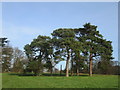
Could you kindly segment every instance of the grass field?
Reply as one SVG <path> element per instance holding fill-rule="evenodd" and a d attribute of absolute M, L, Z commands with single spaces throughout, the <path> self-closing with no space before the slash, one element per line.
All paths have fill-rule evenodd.
<path fill-rule="evenodd" d="M 73 76 L 68 77 L 62 76 L 20 76 L 16 74 L 4 73 L 3 72 L 2 79 L 2 87 L 5 88 L 118 88 L 118 76 L 116 75 L 94 75 L 91 77 L 87 76 L 89 75 Z"/>

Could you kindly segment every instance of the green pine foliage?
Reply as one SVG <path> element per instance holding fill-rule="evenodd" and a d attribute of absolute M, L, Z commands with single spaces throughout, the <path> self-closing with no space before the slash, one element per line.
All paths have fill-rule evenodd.
<path fill-rule="evenodd" d="M 94 62 L 95 58 L 100 57 L 104 62 L 106 59 L 109 63 L 113 58 L 112 55 L 112 53 L 113 51 L 111 43 L 112 43 L 111 41 L 107 41 L 107 40 L 103 38 L 102 33 L 101 35 L 97 29 L 97 26 L 93 25 L 89 24 L 91 23 L 85 23 L 87 24 L 83 25 L 83 28 L 74 28 L 76 29 L 68 28 L 60 28 L 53 31 L 53 33 L 51 33 L 52 37 L 51 39 L 49 36 L 42 36 L 40 35 L 29 44 L 25 45 L 24 50 L 25 48 L 25 52 L 29 59 L 29 62 L 39 62 L 39 64 L 35 66 L 38 67 L 38 71 L 40 71 L 41 67 L 39 66 L 47 66 L 45 67 L 52 70 L 51 66 L 52 68 L 54 66 L 52 62 L 54 62 L 56 66 L 60 61 L 66 61 L 66 75 L 68 78 L 70 69 L 69 67 L 71 62 L 71 72 L 75 72 L 76 69 L 76 74 L 79 75 L 81 69 L 79 69 L 84 67 L 87 68 L 86 62 L 89 63 L 89 72 L 90 76 L 92 76 L 93 60 Z M 49 62 L 51 63 L 48 64 L 48 61 Z M 45 64 L 46 62 L 46 65 L 43 64 Z M 28 66 L 29 68 L 29 63 Z M 32 65 L 31 68 L 32 70 Z M 104 69 L 106 69 L 105 67 Z M 33 67 L 34 69 L 34 66 Z"/>

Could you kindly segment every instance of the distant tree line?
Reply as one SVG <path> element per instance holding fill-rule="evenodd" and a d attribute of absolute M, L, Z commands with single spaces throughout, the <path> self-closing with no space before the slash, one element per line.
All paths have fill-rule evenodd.
<path fill-rule="evenodd" d="M 26 61 L 27 58 L 22 50 L 18 49 L 17 47 L 13 47 L 8 44 L 9 42 L 10 41 L 6 38 L 0 38 L 0 54 L 1 52 L 0 57 L 0 64 L 2 68 L 1 67 L 1 72 L 20 72 L 18 73 L 23 72 L 23 68 L 24 70 L 23 66 L 25 65 L 27 60 Z"/>
<path fill-rule="evenodd" d="M 0 45 L 2 49 L 1 60 L 2 68 L 2 72 L 18 72 L 23 73 L 32 72 L 37 76 L 42 75 L 44 71 L 44 69 L 47 69 L 51 74 L 52 76 L 53 72 L 53 69 L 59 62 L 64 61 L 66 62 L 66 66 L 65 70 L 61 70 L 61 72 L 66 74 L 66 77 L 69 77 L 69 73 L 72 77 L 72 75 L 78 75 L 81 73 L 88 73 L 91 77 L 93 73 L 100 74 L 119 74 L 118 69 L 119 65 L 117 63 L 115 66 L 112 55 L 113 50 L 112 46 L 112 42 L 105 39 L 103 37 L 99 32 L 97 29 L 97 26 L 87 23 L 82 27 L 84 28 L 73 28 L 75 29 L 69 28 L 60 28 L 55 30 L 51 33 L 52 37 L 48 36 L 44 36 L 40 35 L 29 44 L 25 45 L 24 49 L 25 53 L 17 48 L 14 48 L 6 44 L 8 42 L 7 38 L 1 38 L 0 37 L 1 41 Z"/>

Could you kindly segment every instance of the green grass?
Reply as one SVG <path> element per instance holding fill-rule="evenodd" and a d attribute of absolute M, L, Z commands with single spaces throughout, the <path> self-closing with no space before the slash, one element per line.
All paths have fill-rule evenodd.
<path fill-rule="evenodd" d="M 2 87 L 5 88 L 118 88 L 118 76 L 116 75 L 93 75 L 92 77 L 86 76 L 88 75 L 74 76 L 67 77 L 63 76 L 21 76 L 14 74 L 3 73 L 2 78 Z"/>

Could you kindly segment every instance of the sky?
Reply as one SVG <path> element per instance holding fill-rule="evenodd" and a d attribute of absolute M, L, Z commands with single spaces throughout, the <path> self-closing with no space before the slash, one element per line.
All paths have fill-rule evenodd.
<path fill-rule="evenodd" d="M 51 36 L 52 31 L 59 28 L 82 28 L 85 23 L 89 22 L 94 25 L 98 26 L 98 29 L 105 39 L 112 41 L 113 51 L 113 57 L 115 57 L 114 61 L 115 60 L 118 60 L 118 3 L 116 2 L 15 2 L 5 2 L 3 3 L 2 4 L 2 35 L 0 34 L 2 36 L 7 37 L 10 41 L 10 45 L 14 46 L 15 47 L 19 47 L 19 49 L 24 50 L 23 48 L 24 46 L 25 45 L 29 43 L 35 38 L 39 35 L 44 35 Z M 62 63 L 64 68 L 65 67 L 65 63 L 63 62 L 56 66 L 59 68 L 59 67 Z"/>

